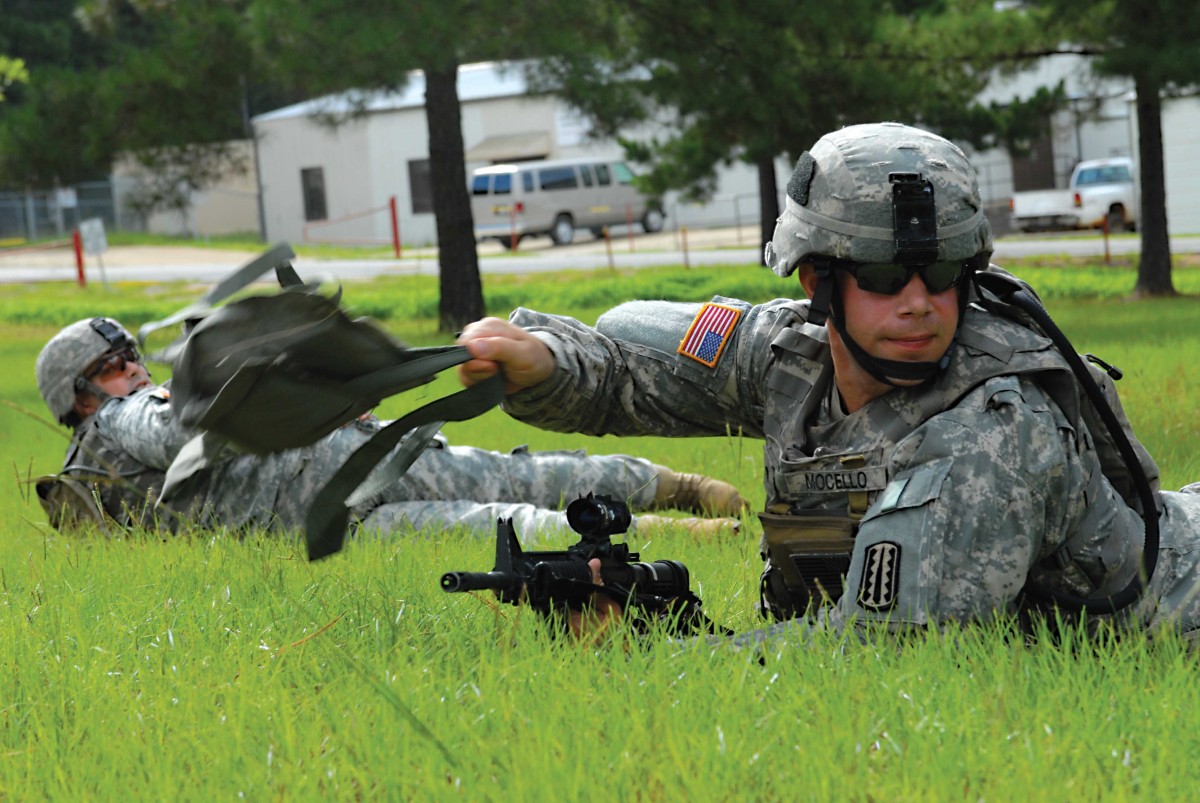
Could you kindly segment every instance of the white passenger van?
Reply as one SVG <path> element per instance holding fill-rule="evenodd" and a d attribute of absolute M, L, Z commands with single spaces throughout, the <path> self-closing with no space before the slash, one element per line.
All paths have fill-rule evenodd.
<path fill-rule="evenodd" d="M 582 158 L 570 160 L 535 161 L 495 165 L 473 170 L 470 189 L 476 242 L 494 237 L 510 249 L 524 237 L 548 234 L 556 245 L 572 243 L 576 228 L 590 229 L 599 238 L 606 226 L 638 222 L 647 233 L 661 231 L 665 216 L 658 202 L 641 194 L 633 185 L 633 174 L 624 162 L 611 159 Z"/>

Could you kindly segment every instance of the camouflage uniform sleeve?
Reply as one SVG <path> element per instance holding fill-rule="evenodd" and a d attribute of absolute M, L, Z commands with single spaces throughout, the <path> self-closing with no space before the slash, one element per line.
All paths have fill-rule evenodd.
<path fill-rule="evenodd" d="M 181 427 L 172 414 L 168 391 L 163 388 L 149 388 L 124 398 L 114 398 L 106 401 L 97 413 L 98 425 L 105 436 L 117 444 L 139 463 L 161 471 L 166 471 L 184 444 L 196 433 Z"/>
<path fill-rule="evenodd" d="M 1123 588 L 1137 570 L 1145 528 L 1139 516 L 1125 504 L 1104 477 L 1087 433 L 1076 432 L 1049 398 L 1032 381 L 1001 376 L 968 395 L 955 408 L 936 416 L 899 444 L 889 467 L 889 482 L 862 519 L 843 597 L 829 615 L 836 626 L 851 620 L 884 622 L 893 627 L 949 620 L 976 620 L 1015 610 L 1015 600 L 1029 578 L 1078 596 L 1106 596 Z"/>
<path fill-rule="evenodd" d="M 691 436 L 724 434 L 731 429 L 762 438 L 764 382 L 772 357 L 770 342 L 782 327 L 795 318 L 792 302 L 779 301 L 757 306 L 717 296 L 713 302 L 738 311 L 737 319 L 711 366 L 680 353 L 681 342 L 703 307 L 699 304 L 652 301 L 627 302 L 602 315 L 594 329 L 574 320 L 518 308 L 509 319 L 546 343 L 555 357 L 556 373 L 542 384 L 508 397 L 503 406 L 513 416 L 545 429 L 592 434 Z"/>

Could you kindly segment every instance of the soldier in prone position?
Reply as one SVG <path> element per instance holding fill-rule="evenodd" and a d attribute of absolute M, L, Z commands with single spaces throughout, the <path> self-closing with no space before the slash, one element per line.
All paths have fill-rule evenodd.
<path fill-rule="evenodd" d="M 103 317 L 81 320 L 63 329 L 45 345 L 35 365 L 39 391 L 56 419 L 76 430 L 61 473 L 39 483 L 39 496 L 53 523 L 60 528 L 91 519 L 104 526 L 145 526 L 174 530 L 181 526 L 291 528 L 300 526 L 312 497 L 353 453 L 386 423 L 369 416 L 342 427 L 310 446 L 261 456 L 234 452 L 219 460 L 193 494 L 170 512 L 156 505 L 165 475 L 183 445 L 197 434 L 180 425 L 172 413 L 169 387 L 153 384 L 131 334 L 115 320 Z M 559 505 L 588 490 L 626 499 L 635 510 L 675 508 L 716 517 L 738 516 L 745 505 L 734 487 L 709 477 L 675 472 L 642 459 L 620 455 L 590 456 L 580 452 L 532 452 L 520 449 L 508 454 L 446 444 L 440 435 L 398 481 L 353 509 L 353 517 L 364 531 L 388 532 L 404 527 L 465 527 L 490 536 L 499 517 L 513 518 L 524 538 L 569 528 Z M 680 523 L 698 534 L 737 530 L 738 521 L 731 518 L 668 519 L 642 514 L 633 525 Z"/>
<path fill-rule="evenodd" d="M 988 262 L 994 247 L 974 171 L 959 147 L 929 132 L 893 123 L 850 126 L 822 137 L 797 163 L 765 262 L 781 277 L 797 272 L 807 299 L 753 304 L 719 296 L 704 305 L 643 301 L 621 304 L 589 327 L 571 319 L 520 309 L 507 322 L 489 318 L 470 325 L 459 339 L 476 358 L 458 367 L 463 384 L 471 385 L 502 367 L 512 390 L 503 405 L 513 417 L 547 429 L 595 434 L 697 436 L 736 431 L 764 440 L 765 496 L 761 609 L 778 623 L 745 638 L 802 638 L 813 629 L 880 625 L 896 630 L 1051 607 L 1114 616 L 1121 622 L 1200 633 L 1200 493 L 1159 491 L 1156 466 L 1132 436 L 1110 380 L 1036 326 L 1027 291 L 1001 297 L 987 288 L 1024 286 Z M 1101 406 L 1110 409 L 1112 423 L 1101 427 Z"/>

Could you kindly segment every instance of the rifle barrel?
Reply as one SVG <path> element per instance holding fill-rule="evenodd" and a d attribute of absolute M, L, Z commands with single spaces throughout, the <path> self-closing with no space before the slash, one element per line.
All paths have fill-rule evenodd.
<path fill-rule="evenodd" d="M 508 591 L 513 589 L 514 585 L 519 585 L 519 578 L 509 573 L 492 571 L 494 572 L 448 572 L 442 575 L 440 585 L 445 592 L 452 593 L 482 590 Z"/>

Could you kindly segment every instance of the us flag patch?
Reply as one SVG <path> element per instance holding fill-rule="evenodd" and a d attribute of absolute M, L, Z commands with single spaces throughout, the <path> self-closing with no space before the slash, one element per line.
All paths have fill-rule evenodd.
<path fill-rule="evenodd" d="M 709 367 L 714 367 L 741 315 L 741 311 L 735 308 L 715 303 L 706 303 L 700 310 L 679 345 L 678 353 L 695 360 Z"/>

